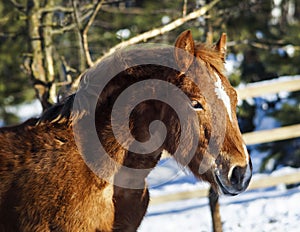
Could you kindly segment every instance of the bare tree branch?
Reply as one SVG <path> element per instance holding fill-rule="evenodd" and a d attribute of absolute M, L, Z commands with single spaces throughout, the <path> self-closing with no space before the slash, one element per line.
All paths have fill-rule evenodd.
<path fill-rule="evenodd" d="M 93 9 L 91 15 L 85 25 L 83 26 L 78 14 L 77 6 L 77 2 L 76 0 L 72 0 L 73 9 L 74 13 L 74 16 L 77 27 L 81 45 L 83 56 L 84 54 L 85 59 L 85 63 L 90 67 L 94 65 L 89 51 L 88 42 L 88 36 L 87 38 L 88 31 L 93 23 L 96 17 L 104 2 L 104 0 L 98 0 Z"/>
<path fill-rule="evenodd" d="M 84 27 L 84 32 L 87 33 L 87 32 L 93 23 L 96 17 L 104 2 L 104 0 L 98 0 L 98 1 L 95 6 L 93 10 L 93 12 L 90 18 Z"/>
<path fill-rule="evenodd" d="M 80 61 L 79 70 L 82 71 L 86 68 L 87 61 L 86 60 L 86 56 L 84 50 L 83 44 L 82 27 L 82 20 L 81 22 L 79 18 L 78 5 L 78 0 L 72 0 L 72 5 L 74 14 L 73 14 L 76 27 L 75 28 L 77 32 L 77 35 L 79 39 L 78 41 L 80 50 L 79 51 L 79 57 Z"/>
<path fill-rule="evenodd" d="M 98 13 L 101 8 L 103 3 L 104 3 L 104 0 L 98 0 L 97 4 L 96 4 L 92 14 L 90 18 L 85 25 L 82 31 L 82 40 L 84 51 L 86 58 L 87 63 L 90 67 L 93 66 L 94 63 L 93 62 L 89 51 L 87 35 L 89 29 L 93 23 Z"/>
<path fill-rule="evenodd" d="M 121 9 L 117 7 L 108 6 L 105 1 L 102 6 L 101 11 L 102 11 L 113 14 L 117 13 L 118 14 L 124 14 L 129 15 L 127 14 L 136 15 L 144 15 L 145 13 L 144 9 L 143 9 L 139 7 L 135 7 L 123 8 Z M 171 14 L 178 14 L 178 10 L 172 9 L 154 9 L 156 10 L 152 10 L 149 12 L 146 13 L 150 15 L 150 14 L 155 15 L 160 13 Z"/>
<path fill-rule="evenodd" d="M 14 7 L 20 11 L 20 12 L 25 13 L 25 6 L 23 6 L 23 5 L 19 3 L 14 0 L 10 0 L 10 1 L 14 6 Z"/>
<path fill-rule="evenodd" d="M 113 53 L 118 49 L 144 41 L 159 35 L 161 35 L 165 33 L 175 29 L 187 22 L 191 20 L 195 19 L 203 15 L 208 11 L 216 4 L 221 0 L 215 0 L 210 3 L 191 13 L 190 13 L 184 17 L 179 18 L 166 25 L 162 27 L 151 30 L 139 35 L 132 38 L 126 41 L 120 43 L 113 47 L 106 53 L 103 56 L 96 60 L 96 64 L 102 60 Z"/>
<path fill-rule="evenodd" d="M 52 32 L 53 36 L 55 34 L 62 34 L 67 31 L 69 31 L 75 29 L 77 26 L 77 24 L 75 23 L 71 24 L 61 27 L 63 28 L 57 29 L 53 29 Z M 79 17 L 79 21 L 82 22 L 91 16 L 93 12 L 91 11 L 88 12 L 81 17 Z"/>
<path fill-rule="evenodd" d="M 77 0 L 72 0 L 73 11 L 74 13 L 74 18 L 78 29 L 80 30 L 82 28 L 81 21 L 80 21 L 78 12 L 77 7 Z"/>
<path fill-rule="evenodd" d="M 41 13 L 47 13 L 61 11 L 59 12 L 69 13 L 73 13 L 73 8 L 69 7 L 58 6 L 54 6 L 52 7 L 48 7 L 42 8 L 38 11 Z"/>
<path fill-rule="evenodd" d="M 245 40 L 231 41 L 227 42 L 227 47 L 232 47 L 241 44 L 246 44 L 252 46 L 256 48 L 267 50 L 270 50 L 274 48 L 283 48 L 289 45 L 292 45 L 295 51 L 300 51 L 300 46 L 287 42 L 281 41 L 253 41 L 246 39 Z"/>
<path fill-rule="evenodd" d="M 182 16 L 185 17 L 187 13 L 187 0 L 184 0 L 183 9 L 183 11 Z"/>

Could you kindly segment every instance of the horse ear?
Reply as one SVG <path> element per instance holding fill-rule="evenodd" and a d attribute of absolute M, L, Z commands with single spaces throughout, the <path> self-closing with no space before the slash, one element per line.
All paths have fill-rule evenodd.
<path fill-rule="evenodd" d="M 185 72 L 188 70 L 194 59 L 194 42 L 191 31 L 190 30 L 186 30 L 179 35 L 176 41 L 175 46 L 175 52 L 174 51 L 175 60 L 181 72 Z M 176 48 L 180 48 L 178 49 L 176 49 Z"/>
<path fill-rule="evenodd" d="M 222 55 L 224 60 L 225 58 L 227 49 L 226 42 L 227 38 L 226 33 L 222 33 L 222 34 L 219 40 L 216 44 L 215 46 L 216 50 L 220 52 Z"/>

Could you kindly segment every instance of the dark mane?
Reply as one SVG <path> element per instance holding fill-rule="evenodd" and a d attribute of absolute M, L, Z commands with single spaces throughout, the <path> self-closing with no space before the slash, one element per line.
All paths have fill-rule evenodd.
<path fill-rule="evenodd" d="M 75 95 L 76 94 L 73 94 L 71 95 L 59 102 L 54 105 L 42 113 L 41 117 L 38 119 L 37 124 L 44 123 L 66 123 L 68 124 L 72 121 L 70 120 L 72 108 Z"/>

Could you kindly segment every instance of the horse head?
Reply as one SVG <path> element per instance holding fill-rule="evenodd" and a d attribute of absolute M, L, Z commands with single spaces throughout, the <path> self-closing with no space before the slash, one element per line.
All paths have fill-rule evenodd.
<path fill-rule="evenodd" d="M 184 31 L 178 38 L 175 44 L 176 48 L 174 54 L 175 60 L 181 72 L 173 81 L 175 85 L 179 86 L 190 99 L 190 107 L 196 115 L 197 120 L 193 125 L 195 132 L 198 136 L 197 145 L 195 151 L 189 158 L 188 166 L 194 175 L 199 178 L 208 181 L 214 189 L 221 193 L 229 195 L 234 195 L 238 194 L 246 189 L 250 181 L 252 173 L 252 167 L 251 160 L 239 128 L 235 110 L 237 103 L 237 96 L 236 92 L 223 73 L 226 48 L 226 34 L 222 34 L 221 38 L 214 46 L 208 47 L 202 44 L 195 44 L 190 31 Z M 182 163 L 182 157 L 177 156 L 178 161 Z"/>

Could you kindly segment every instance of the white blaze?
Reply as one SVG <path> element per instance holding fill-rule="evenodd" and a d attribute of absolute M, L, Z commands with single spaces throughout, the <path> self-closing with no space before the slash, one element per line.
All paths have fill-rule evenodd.
<path fill-rule="evenodd" d="M 232 117 L 231 106 L 230 99 L 223 86 L 222 83 L 221 79 L 217 73 L 215 73 L 217 80 L 215 83 L 215 92 L 218 97 L 218 98 L 222 100 L 225 106 L 230 119 L 232 122 Z"/>
<path fill-rule="evenodd" d="M 246 156 L 247 160 L 247 164 L 249 164 L 250 156 L 248 152 L 247 148 L 245 144 L 243 144 L 244 152 Z"/>

